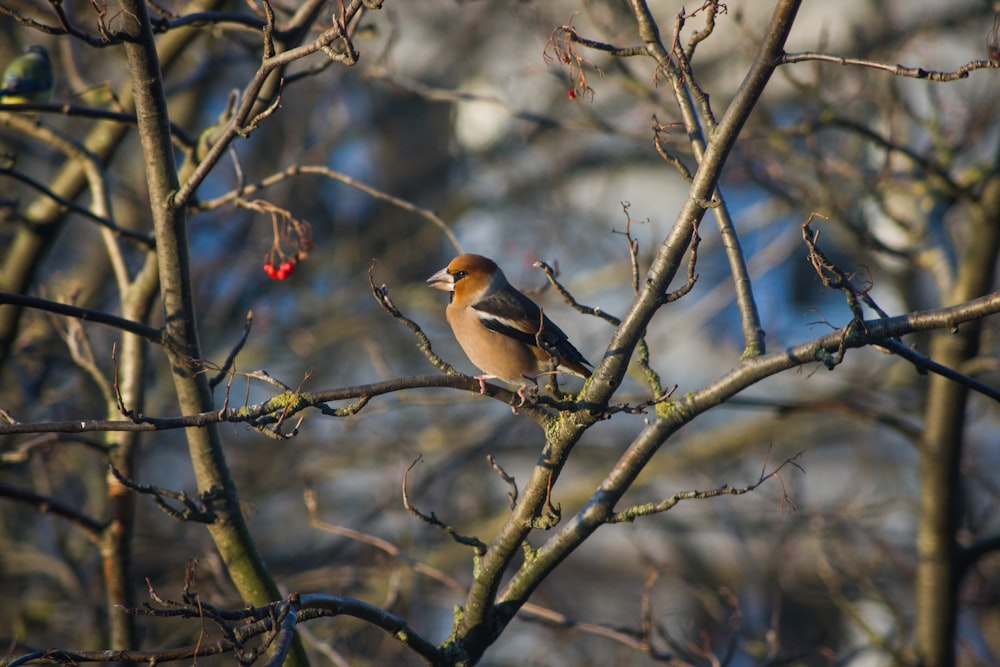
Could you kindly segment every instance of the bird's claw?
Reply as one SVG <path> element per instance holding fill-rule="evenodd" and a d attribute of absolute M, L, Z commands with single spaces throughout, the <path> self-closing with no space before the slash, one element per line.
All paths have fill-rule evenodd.
<path fill-rule="evenodd" d="M 529 401 L 525 393 L 528 388 L 528 384 L 525 384 L 520 386 L 520 387 L 516 393 L 520 397 L 521 401 L 517 407 L 522 407 Z"/>

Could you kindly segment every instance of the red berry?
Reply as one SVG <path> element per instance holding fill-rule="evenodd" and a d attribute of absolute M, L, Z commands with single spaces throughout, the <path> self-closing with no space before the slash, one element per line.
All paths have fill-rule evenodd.
<path fill-rule="evenodd" d="M 577 95 L 575 89 L 571 89 L 567 91 L 567 95 L 570 100 L 576 99 Z"/>

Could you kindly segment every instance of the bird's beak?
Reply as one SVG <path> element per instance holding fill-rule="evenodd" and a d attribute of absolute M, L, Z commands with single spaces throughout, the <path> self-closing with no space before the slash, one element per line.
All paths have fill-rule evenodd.
<path fill-rule="evenodd" d="M 433 288 L 451 292 L 454 291 L 454 277 L 450 274 L 448 274 L 447 267 L 442 269 L 427 279 L 427 284 Z"/>

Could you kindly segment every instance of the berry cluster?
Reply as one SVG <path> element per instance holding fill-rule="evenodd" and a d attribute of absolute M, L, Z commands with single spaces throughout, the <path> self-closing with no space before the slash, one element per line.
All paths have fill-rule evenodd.
<path fill-rule="evenodd" d="M 273 262 L 269 260 L 265 262 L 263 267 L 266 274 L 271 278 L 277 280 L 285 280 L 292 272 L 296 264 L 294 259 L 282 261 L 276 268 Z"/>

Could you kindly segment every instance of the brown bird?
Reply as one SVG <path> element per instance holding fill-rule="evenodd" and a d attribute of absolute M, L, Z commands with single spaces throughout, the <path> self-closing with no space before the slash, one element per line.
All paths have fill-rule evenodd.
<path fill-rule="evenodd" d="M 519 386 L 518 395 L 525 401 L 526 381 L 534 383 L 538 375 L 554 372 L 563 372 L 587 378 L 592 374 L 587 367 L 592 366 L 569 341 L 565 333 L 549 319 L 533 301 L 510 285 L 501 269 L 492 260 L 477 254 L 465 254 L 457 257 L 426 281 L 432 287 L 453 293 L 446 311 L 447 319 L 457 340 L 471 362 L 484 373 L 475 377 L 480 381 L 481 391 L 485 394 L 485 380 L 493 378 Z"/>

